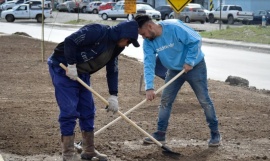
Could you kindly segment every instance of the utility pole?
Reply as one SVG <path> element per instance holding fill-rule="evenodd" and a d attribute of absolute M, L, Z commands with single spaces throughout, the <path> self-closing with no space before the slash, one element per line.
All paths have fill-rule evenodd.
<path fill-rule="evenodd" d="M 77 15 L 77 22 L 79 22 L 79 17 L 80 7 L 79 3 L 80 5 L 80 1 L 76 0 L 75 0 L 75 4 L 77 9 L 78 14 Z"/>
<path fill-rule="evenodd" d="M 41 61 L 44 62 L 44 56 L 45 58 L 44 54 L 45 56 L 44 52 L 45 54 L 44 44 L 44 7 L 45 3 L 44 5 L 44 0 L 42 0 L 42 32 L 41 39 L 42 37 L 41 42 L 41 49 L 42 57 Z"/>
<path fill-rule="evenodd" d="M 174 19 L 180 19 L 180 11 L 178 14 L 175 10 L 174 12 Z"/>
<path fill-rule="evenodd" d="M 221 21 L 222 7 L 222 0 L 220 0 L 220 15 L 219 26 L 219 30 L 221 30 L 221 22 L 223 21 Z"/>

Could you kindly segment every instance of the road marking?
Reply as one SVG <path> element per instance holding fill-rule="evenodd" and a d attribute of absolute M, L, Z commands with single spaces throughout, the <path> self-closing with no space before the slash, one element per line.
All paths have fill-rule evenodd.
<path fill-rule="evenodd" d="M 1 154 L 0 155 L 0 161 L 4 161 L 4 160 Z"/>

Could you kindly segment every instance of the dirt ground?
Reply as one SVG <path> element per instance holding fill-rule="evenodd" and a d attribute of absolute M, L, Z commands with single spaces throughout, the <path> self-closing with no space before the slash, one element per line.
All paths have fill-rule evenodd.
<path fill-rule="evenodd" d="M 194 94 L 189 85 L 185 84 L 175 101 L 168 130 L 166 147 L 183 155 L 178 158 L 164 155 L 161 148 L 156 145 L 143 145 L 142 140 L 145 136 L 129 124 L 122 120 L 113 125 L 95 137 L 96 147 L 99 151 L 108 155 L 109 160 L 114 161 L 212 161 L 231 160 L 238 161 L 261 160 L 270 160 L 270 96 L 269 91 L 257 90 L 253 88 L 247 88 L 232 86 L 220 81 L 209 80 L 209 91 L 215 105 L 223 140 L 221 146 L 217 148 L 208 148 L 209 130 L 207 126 L 203 112 Z M 54 89 L 50 79 L 46 62 L 41 62 L 41 41 L 14 35 L 12 36 L 0 36 L 0 83 L 0 153 L 5 161 L 46 161 L 60 160 L 61 151 L 59 126 L 57 121 L 58 109 L 54 95 Z M 142 63 L 124 56 L 120 56 L 119 67 L 119 102 L 121 111 L 125 112 L 145 99 L 144 93 L 139 93 L 139 85 L 140 75 L 144 72 Z M 156 122 L 160 94 L 155 101 L 145 103 L 127 116 L 149 133 L 155 132 Z M 106 112 L 104 103 L 95 97 L 97 112 L 95 121 L 96 131 L 119 116 Z M 102 70 L 91 76 L 92 87 L 103 97 L 108 98 L 108 89 L 105 80 L 105 70 Z M 55 43 L 45 42 L 45 59 L 49 56 L 56 44 Z M 155 78 L 156 88 L 163 86 L 163 80 Z M 76 142 L 81 140 L 80 129 L 76 128 Z"/>

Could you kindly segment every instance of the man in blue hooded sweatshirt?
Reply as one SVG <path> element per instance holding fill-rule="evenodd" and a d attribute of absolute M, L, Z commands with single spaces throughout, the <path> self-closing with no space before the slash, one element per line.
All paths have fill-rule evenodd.
<path fill-rule="evenodd" d="M 182 75 L 163 90 L 161 98 L 161 102 L 159 107 L 158 120 L 157 125 L 158 123 L 157 131 L 152 134 L 154 138 L 161 142 L 165 142 L 165 138 L 173 103 L 177 95 L 183 84 L 187 81 L 190 85 L 194 92 L 204 112 L 211 136 L 208 145 L 211 146 L 220 146 L 221 138 L 218 127 L 218 120 L 216 116 L 215 108 L 208 92 L 207 77 L 207 70 L 204 58 L 204 54 L 201 48 L 202 43 L 201 36 L 194 30 L 183 23 L 182 21 L 174 19 L 170 20 L 165 20 L 155 24 L 150 17 L 146 15 L 139 15 L 134 18 L 138 22 L 139 28 L 139 33 L 144 39 L 143 45 L 144 57 L 144 71 L 146 95 L 146 99 L 151 101 L 155 98 L 154 85 L 154 75 L 156 63 L 156 56 L 157 54 L 163 66 L 168 69 L 166 75 L 165 82 L 169 81 L 174 77 L 182 70 L 186 72 Z M 145 138 L 144 143 L 155 143 L 149 138 Z"/>
<path fill-rule="evenodd" d="M 100 24 L 90 24 L 81 28 L 76 32 L 65 38 L 64 42 L 58 44 L 53 53 L 48 59 L 49 70 L 55 90 L 55 95 L 60 111 L 59 120 L 61 133 L 62 153 L 63 161 L 74 161 L 79 160 L 74 149 L 74 131 L 76 124 L 76 120 L 79 119 L 79 125 L 82 132 L 82 146 L 83 150 L 81 154 L 82 159 L 90 160 L 95 157 L 101 160 L 107 160 L 107 156 L 98 152 L 94 147 L 94 128 L 95 106 L 93 100 L 92 93 L 75 80 L 77 76 L 90 86 L 90 75 L 96 72 L 105 66 L 107 72 L 106 76 L 107 80 L 110 97 L 108 99 L 109 105 L 107 111 L 118 112 L 118 100 L 117 96 L 118 92 L 118 55 L 123 51 L 125 47 L 132 43 L 135 47 L 139 47 L 138 38 L 138 25 L 136 21 L 124 21 L 115 26 L 112 27 Z M 68 70 L 64 71 L 58 64 L 62 63 L 66 65 Z"/>

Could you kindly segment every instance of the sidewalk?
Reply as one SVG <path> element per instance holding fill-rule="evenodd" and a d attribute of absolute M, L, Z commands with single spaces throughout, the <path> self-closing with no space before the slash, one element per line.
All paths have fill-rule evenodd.
<path fill-rule="evenodd" d="M 260 52 L 269 53 L 270 55 L 270 45 L 263 44 L 249 43 L 238 41 L 223 40 L 217 39 L 202 38 L 203 43 L 212 44 L 227 46 L 234 47 L 241 47 L 242 49 L 251 50 L 259 50 Z"/>

